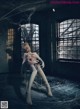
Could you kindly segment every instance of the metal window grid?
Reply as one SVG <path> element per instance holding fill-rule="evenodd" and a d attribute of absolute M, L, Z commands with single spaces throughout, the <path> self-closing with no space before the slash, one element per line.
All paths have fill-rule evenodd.
<path fill-rule="evenodd" d="M 58 32 L 57 37 L 57 53 L 56 51 L 57 55 L 57 59 L 63 59 L 76 60 L 80 60 L 80 19 L 68 19 L 70 20 L 66 20 L 60 23 L 58 23 L 58 30 L 57 34 Z"/>

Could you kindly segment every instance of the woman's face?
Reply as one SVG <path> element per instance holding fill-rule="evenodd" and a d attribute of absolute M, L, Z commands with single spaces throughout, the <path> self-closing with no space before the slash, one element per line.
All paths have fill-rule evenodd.
<path fill-rule="evenodd" d="M 25 48 L 26 52 L 30 52 L 31 50 L 29 46 L 27 44 L 25 47 L 24 45 L 24 50 Z"/>

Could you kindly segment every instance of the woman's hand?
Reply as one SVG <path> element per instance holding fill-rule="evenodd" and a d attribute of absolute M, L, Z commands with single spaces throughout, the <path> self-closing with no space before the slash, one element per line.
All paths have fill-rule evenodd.
<path fill-rule="evenodd" d="M 44 62 L 43 61 L 41 67 L 44 68 L 45 66 Z"/>

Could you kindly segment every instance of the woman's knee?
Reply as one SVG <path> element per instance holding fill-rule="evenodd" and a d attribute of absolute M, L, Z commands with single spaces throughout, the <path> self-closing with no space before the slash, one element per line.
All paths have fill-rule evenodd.
<path fill-rule="evenodd" d="M 37 74 L 37 70 L 35 69 L 34 68 L 33 73 Z"/>

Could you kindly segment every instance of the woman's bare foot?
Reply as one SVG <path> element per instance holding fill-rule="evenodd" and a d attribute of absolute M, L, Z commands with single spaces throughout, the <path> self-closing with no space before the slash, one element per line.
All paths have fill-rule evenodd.
<path fill-rule="evenodd" d="M 52 97 L 53 96 L 50 86 L 47 87 L 47 92 L 48 96 Z"/>
<path fill-rule="evenodd" d="M 53 96 L 52 92 L 50 91 L 52 90 L 48 91 L 48 96 L 51 97 Z"/>
<path fill-rule="evenodd" d="M 31 96 L 29 94 L 27 97 L 27 102 L 29 105 L 33 105 L 32 104 Z"/>

